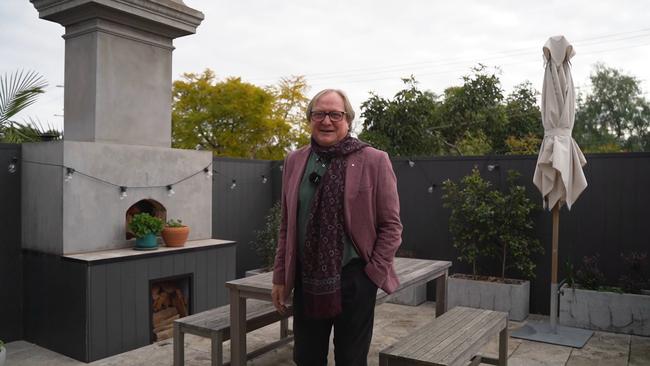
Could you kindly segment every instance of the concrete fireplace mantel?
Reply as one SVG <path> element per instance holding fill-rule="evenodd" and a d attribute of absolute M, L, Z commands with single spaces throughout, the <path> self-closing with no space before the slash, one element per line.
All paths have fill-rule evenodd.
<path fill-rule="evenodd" d="M 39 17 L 66 26 L 86 21 L 90 19 L 102 18 L 157 34 L 165 35 L 169 38 L 175 38 L 195 33 L 196 29 L 204 18 L 203 13 L 187 6 L 181 2 L 169 0 L 150 0 L 146 1 L 140 0 L 30 0 L 39 13 Z"/>
<path fill-rule="evenodd" d="M 95 264 L 119 261 L 130 259 L 137 259 L 147 257 L 185 252 L 212 247 L 234 245 L 234 241 L 215 239 L 199 240 L 189 241 L 182 247 L 170 247 L 162 246 L 155 250 L 147 251 L 138 251 L 131 248 L 127 248 L 92 252 L 88 252 L 76 254 L 64 255 L 63 258 L 65 259 Z"/>

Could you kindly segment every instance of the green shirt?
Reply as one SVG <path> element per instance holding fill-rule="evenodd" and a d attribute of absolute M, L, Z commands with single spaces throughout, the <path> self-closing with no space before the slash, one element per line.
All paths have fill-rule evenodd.
<path fill-rule="evenodd" d="M 314 194 L 316 191 L 317 185 L 309 181 L 309 177 L 312 172 L 316 172 L 318 175 L 323 176 L 330 162 L 325 163 L 318 161 L 318 154 L 311 153 L 307 162 L 306 168 L 299 187 L 298 218 L 298 252 L 302 253 L 304 246 L 310 209 L 313 201 Z M 346 232 L 343 234 L 343 242 L 342 267 L 351 260 L 359 257 Z"/>

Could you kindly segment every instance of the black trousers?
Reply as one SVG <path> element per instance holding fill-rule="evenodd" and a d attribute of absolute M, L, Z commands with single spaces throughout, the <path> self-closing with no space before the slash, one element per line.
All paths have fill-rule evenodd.
<path fill-rule="evenodd" d="M 334 349 L 336 366 L 366 366 L 369 347 L 372 337 L 377 286 L 369 279 L 363 270 L 365 263 L 359 259 L 354 259 L 342 269 L 341 283 L 342 289 L 342 313 L 333 318 L 325 319 L 312 319 L 304 316 L 304 307 L 302 301 L 302 282 L 300 278 L 300 264 L 296 270 L 296 286 L 293 299 L 294 361 L 298 366 L 326 366 L 329 347 L 329 339 L 332 327 L 334 328 Z"/>

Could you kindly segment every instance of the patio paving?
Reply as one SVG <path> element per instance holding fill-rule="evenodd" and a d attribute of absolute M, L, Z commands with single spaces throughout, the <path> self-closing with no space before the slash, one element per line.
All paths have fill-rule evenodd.
<path fill-rule="evenodd" d="M 573 366 L 622 365 L 635 366 L 650 365 L 650 337 L 644 337 L 602 332 L 595 332 L 583 349 L 578 349 L 511 338 L 509 340 L 509 365 L 514 366 Z M 172 366 L 172 341 L 167 340 L 88 364 L 77 361 L 24 341 L 11 342 L 7 345 L 8 353 L 7 366 L 76 366 L 81 365 L 104 366 L 142 366 L 149 365 Z M 369 365 L 377 366 L 378 362 L 378 352 L 432 318 L 435 311 L 435 303 L 427 302 L 417 307 L 413 307 L 386 303 L 377 307 L 376 312 L 374 335 L 369 356 Z M 210 343 L 208 339 L 186 335 L 186 366 L 210 366 Z M 253 360 L 247 364 L 259 366 L 292 365 L 292 344 L 288 344 Z M 248 349 L 254 348 L 270 339 L 276 339 L 279 334 L 279 325 L 275 324 L 250 333 L 248 339 Z M 482 351 L 485 356 L 497 357 L 497 339 L 495 338 Z M 521 327 L 526 322 L 510 322 L 510 330 Z M 227 362 L 229 353 L 229 341 L 223 346 Z M 532 314 L 529 319 L 538 320 L 544 317 Z M 331 353 L 329 365 L 335 365 Z"/>

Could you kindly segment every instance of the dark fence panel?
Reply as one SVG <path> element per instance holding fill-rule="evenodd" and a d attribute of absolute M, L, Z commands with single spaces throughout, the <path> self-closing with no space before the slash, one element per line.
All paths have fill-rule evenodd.
<path fill-rule="evenodd" d="M 650 251 L 650 191 L 650 154 L 646 153 L 630 154 L 596 154 L 587 156 L 588 163 L 585 167 L 585 174 L 589 185 L 570 211 L 563 207 L 560 216 L 559 251 L 560 279 L 565 275 L 564 264 L 568 260 L 576 266 L 584 256 L 600 254 L 600 267 L 609 281 L 616 281 L 627 269 L 621 258 L 621 253 Z M 545 249 L 545 254 L 537 257 L 536 279 L 531 282 L 531 312 L 548 314 L 550 293 L 551 213 L 541 209 L 541 196 L 532 183 L 536 160 L 536 156 L 500 156 L 488 157 L 431 158 L 416 161 L 415 166 L 410 167 L 407 160 L 394 160 L 393 165 L 397 176 L 404 230 L 402 248 L 405 253 L 424 258 L 453 260 L 452 272 L 470 272 L 469 266 L 457 261 L 458 251 L 452 247 L 448 226 L 449 210 L 442 207 L 442 182 L 447 179 L 458 180 L 471 171 L 472 167 L 477 166 L 482 176 L 503 189 L 506 185 L 507 170 L 514 169 L 521 173 L 519 184 L 526 186 L 530 198 L 540 203 L 540 210 L 534 214 L 537 235 Z M 427 189 L 432 183 L 436 185 L 431 195 Z M 497 271 L 496 264 L 486 269 L 494 273 Z M 496 169 L 489 171 L 487 165 L 496 165 Z"/>
<path fill-rule="evenodd" d="M 532 182 L 537 156 L 488 156 L 484 157 L 444 157 L 416 159 L 412 168 L 405 159 L 393 159 L 393 166 L 397 176 L 404 230 L 401 254 L 423 258 L 453 260 L 452 272 L 470 272 L 469 265 L 457 261 L 458 251 L 452 246 L 448 226 L 449 210 L 442 207 L 442 182 L 448 179 L 459 180 L 477 166 L 482 175 L 497 187 L 506 188 L 507 170 L 514 169 L 522 174 L 518 183 L 525 186 L 530 198 L 539 204 L 539 209 L 534 215 L 537 235 L 545 250 L 545 254 L 536 256 L 536 277 L 531 283 L 530 312 L 548 314 L 550 293 L 551 213 L 541 208 L 542 198 Z M 576 265 L 587 255 L 600 255 L 600 267 L 610 281 L 616 281 L 627 269 L 621 258 L 621 253 L 650 251 L 650 189 L 650 153 L 631 153 L 627 154 L 600 154 L 588 155 L 585 171 L 589 186 L 570 211 L 565 208 L 561 209 L 559 248 L 560 279 L 566 275 L 564 265 L 568 261 Z M 213 195 L 213 237 L 237 240 L 237 274 L 242 277 L 244 270 L 258 267 L 262 263 L 250 245 L 254 237 L 254 231 L 262 227 L 265 214 L 273 203 L 279 199 L 282 179 L 281 162 L 257 161 L 215 158 L 216 174 Z M 495 274 L 499 272 L 497 261 L 485 264 L 484 271 Z M 267 174 L 270 184 L 261 184 L 261 175 Z M 237 183 L 235 189 L 230 189 L 233 178 Z M 489 164 L 496 167 L 492 170 L 488 169 Z M 430 194 L 429 186 L 434 187 Z"/>
<path fill-rule="evenodd" d="M 15 173 L 9 173 L 8 167 L 14 157 L 19 160 L 21 149 L 20 145 L 10 144 L 0 144 L 0 286 L 0 313 L 2 317 L 0 324 L 0 339 L 6 342 L 22 339 L 22 309 L 23 305 L 22 294 L 22 284 L 23 280 L 21 254 L 21 211 L 20 166 L 18 162 Z"/>
<path fill-rule="evenodd" d="M 256 253 L 251 243 L 255 236 L 255 231 L 262 228 L 265 217 L 273 204 L 274 191 L 279 191 L 277 178 L 280 164 L 270 161 L 252 160 L 225 158 L 214 158 L 213 167 L 216 172 L 213 178 L 213 221 L 212 230 L 214 238 L 233 240 L 237 242 L 237 277 L 243 277 L 245 270 L 261 267 L 263 262 Z M 262 178 L 266 176 L 266 184 Z"/>

